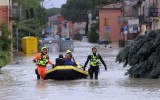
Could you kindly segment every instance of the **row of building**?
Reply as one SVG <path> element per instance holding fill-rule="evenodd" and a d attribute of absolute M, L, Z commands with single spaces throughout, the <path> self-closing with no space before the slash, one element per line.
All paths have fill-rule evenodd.
<path fill-rule="evenodd" d="M 137 35 L 141 34 L 142 35 L 147 33 L 152 30 L 159 29 L 160 27 L 159 13 L 160 9 L 160 0 L 122 0 L 124 1 L 113 4 L 107 5 L 99 8 L 99 32 L 98 30 L 99 36 L 99 41 L 104 41 L 109 40 L 113 42 L 111 43 L 119 43 L 117 42 L 121 39 L 131 40 L 134 39 Z M 52 33 L 56 34 L 60 34 L 62 37 L 66 37 L 67 38 L 71 37 L 74 39 L 77 33 L 84 34 L 85 32 L 86 22 L 77 23 L 73 23 L 64 19 L 63 16 L 59 15 L 55 15 L 55 16 L 49 18 L 49 26 L 51 27 L 52 31 Z M 92 22 L 93 20 L 91 19 L 90 21 L 90 17 L 91 15 L 89 13 L 89 24 L 91 20 Z"/>
<path fill-rule="evenodd" d="M 100 23 L 99 40 L 102 41 L 103 41 L 109 38 L 112 42 L 113 43 L 119 43 L 117 42 L 121 39 L 131 40 L 135 38 L 136 36 L 140 34 L 141 35 L 147 34 L 149 31 L 157 29 L 160 29 L 160 17 L 159 13 L 160 9 L 160 0 L 123 0 L 123 2 L 121 2 L 104 6 L 99 9 L 99 19 Z"/>
<path fill-rule="evenodd" d="M 125 39 L 130 40 L 134 39 L 137 35 L 142 34 L 147 34 L 150 30 L 160 29 L 160 20 L 159 16 L 160 6 L 160 0 L 123 0 L 123 2 L 119 2 L 114 4 L 107 5 L 99 8 L 99 32 L 98 30 L 99 36 L 99 41 L 104 41 L 108 40 L 108 39 L 112 41 L 112 43 L 118 43 L 119 40 L 124 38 L 125 35 Z M 86 22 L 77 23 L 73 23 L 70 21 L 65 20 L 62 15 L 56 15 L 48 18 L 49 22 L 49 26 L 51 30 L 51 32 L 55 37 L 57 33 L 60 37 L 70 38 L 77 38 L 76 35 L 83 34 L 81 35 L 85 34 Z M 5 20 L 8 24 L 9 27 L 12 31 L 12 20 L 18 19 L 13 8 L 15 6 L 13 5 L 12 4 L 12 0 L 0 0 L 0 25 Z"/>
<path fill-rule="evenodd" d="M 48 27 L 50 27 L 51 31 L 50 29 L 50 34 L 52 34 L 54 36 L 59 36 L 63 38 L 67 38 L 76 39 L 80 40 L 82 35 L 85 35 L 86 22 L 74 22 L 74 23 L 71 21 L 65 20 L 65 19 L 62 15 L 58 14 L 53 16 L 52 16 L 48 18 Z"/>

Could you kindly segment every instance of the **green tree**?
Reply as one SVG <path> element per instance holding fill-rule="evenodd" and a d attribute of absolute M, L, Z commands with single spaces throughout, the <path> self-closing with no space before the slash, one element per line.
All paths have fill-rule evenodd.
<path fill-rule="evenodd" d="M 65 18 L 66 20 L 70 20 L 74 22 L 79 22 L 88 20 L 87 19 L 87 15 L 88 11 L 91 11 L 93 16 L 93 18 L 94 20 L 97 15 L 98 17 L 98 11 L 99 13 L 98 8 L 101 6 L 103 6 L 107 4 L 116 3 L 114 2 L 118 2 L 121 0 L 67 0 L 67 3 L 63 5 L 62 4 L 62 9 L 61 13 Z"/>
<path fill-rule="evenodd" d="M 16 28 L 18 28 L 18 33 L 19 41 L 18 39 L 19 47 L 19 51 L 21 51 L 22 50 L 21 45 L 22 41 L 21 43 L 22 38 L 29 35 L 30 34 L 32 36 L 37 36 L 40 31 L 40 25 L 41 15 L 40 17 L 41 13 L 42 9 L 41 10 L 40 0 L 13 0 L 13 6 L 16 2 L 18 5 L 16 5 L 20 8 L 21 6 L 21 15 L 19 20 L 15 20 L 13 23 L 13 41 L 14 39 L 13 43 L 14 43 L 13 45 L 15 49 L 17 44 L 16 45 L 17 40 L 16 35 Z"/>
<path fill-rule="evenodd" d="M 10 49 L 11 39 L 10 37 L 11 33 L 8 28 L 8 26 L 6 22 L 3 22 L 1 26 L 2 30 L 2 36 L 0 38 L 0 69 L 3 65 L 4 66 L 9 63 L 10 59 L 10 54 L 9 53 Z"/>
<path fill-rule="evenodd" d="M 10 46 L 11 40 L 9 37 L 11 34 L 9 33 L 11 33 L 8 28 L 8 26 L 6 22 L 3 22 L 1 26 L 2 28 L 2 36 L 0 38 L 0 50 L 5 51 L 9 51 L 10 50 Z"/>
<path fill-rule="evenodd" d="M 126 75 L 129 75 L 130 77 L 139 78 L 158 78 L 160 74 L 160 34 L 160 30 L 154 30 L 156 31 L 152 31 L 146 35 L 142 36 L 138 36 L 134 41 L 122 49 L 117 56 L 116 61 L 118 61 L 120 63 L 124 62 L 124 67 L 128 65 L 130 66 L 130 67 L 126 73 Z"/>
<path fill-rule="evenodd" d="M 87 11 L 91 9 L 91 0 L 68 0 L 66 4 L 62 5 L 62 9 L 61 13 L 64 17 L 66 20 L 70 20 L 74 22 L 79 22 L 88 20 L 87 19 Z"/>
<path fill-rule="evenodd" d="M 51 9 L 46 9 L 46 12 L 47 18 L 54 15 L 59 14 L 61 10 L 60 8 L 49 8 Z"/>
<path fill-rule="evenodd" d="M 87 35 L 88 35 L 88 41 L 92 43 L 97 43 L 97 42 L 99 38 L 98 32 L 99 30 L 99 21 L 98 20 L 94 20 L 92 26 L 91 24 L 91 28 Z"/>

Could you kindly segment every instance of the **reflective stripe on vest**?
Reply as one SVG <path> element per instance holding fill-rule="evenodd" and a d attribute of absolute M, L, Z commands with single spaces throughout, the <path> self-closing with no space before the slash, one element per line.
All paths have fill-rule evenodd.
<path fill-rule="evenodd" d="M 98 66 L 99 64 L 99 60 L 98 55 L 94 56 L 95 55 L 91 54 L 90 65 L 93 66 Z"/>
<path fill-rule="evenodd" d="M 49 59 L 48 55 L 44 56 L 42 56 L 42 54 L 40 59 L 37 59 L 36 64 L 42 66 L 46 67 L 46 66 L 48 63 L 48 59 Z"/>

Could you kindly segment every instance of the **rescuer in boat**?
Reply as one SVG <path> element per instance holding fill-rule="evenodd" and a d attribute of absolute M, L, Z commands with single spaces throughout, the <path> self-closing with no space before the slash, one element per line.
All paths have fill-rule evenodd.
<path fill-rule="evenodd" d="M 72 54 L 71 50 L 67 50 L 66 53 L 66 54 L 70 54 L 70 60 L 74 59 L 72 60 L 75 62 L 76 64 L 76 62 L 73 55 Z"/>
<path fill-rule="evenodd" d="M 71 55 L 70 54 L 66 54 L 64 60 L 64 65 L 71 65 L 76 67 L 78 65 L 76 63 L 70 60 L 71 59 Z"/>
<path fill-rule="evenodd" d="M 93 79 L 93 74 L 95 74 L 95 79 L 98 79 L 99 67 L 99 59 L 101 61 L 105 68 L 106 71 L 107 69 L 107 67 L 100 54 L 97 54 L 97 50 L 96 47 L 92 47 L 92 54 L 88 55 L 88 57 L 83 68 L 84 72 L 85 70 L 85 68 L 89 61 L 90 61 L 90 65 L 89 72 L 90 79 Z"/>
<path fill-rule="evenodd" d="M 47 47 L 42 47 L 41 49 L 41 53 L 37 54 L 36 55 L 33 59 L 33 62 L 36 63 L 37 67 L 36 71 L 37 77 L 37 79 L 40 79 L 40 76 L 43 80 L 45 77 L 46 70 L 46 66 L 48 63 L 51 64 L 54 68 L 54 64 L 49 60 L 49 57 L 47 53 L 48 51 Z"/>

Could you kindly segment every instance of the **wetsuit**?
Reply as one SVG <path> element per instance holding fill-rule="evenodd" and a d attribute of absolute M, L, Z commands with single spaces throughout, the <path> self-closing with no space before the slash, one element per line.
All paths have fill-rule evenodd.
<path fill-rule="evenodd" d="M 98 79 L 99 67 L 99 59 L 101 61 L 105 68 L 106 71 L 107 69 L 107 67 L 101 56 L 99 54 L 94 53 L 90 55 L 89 55 L 86 62 L 85 63 L 84 68 L 83 66 L 83 70 L 85 70 L 85 68 L 89 61 L 90 61 L 90 66 L 89 71 L 90 79 L 93 79 L 93 74 L 95 74 L 95 79 Z"/>

